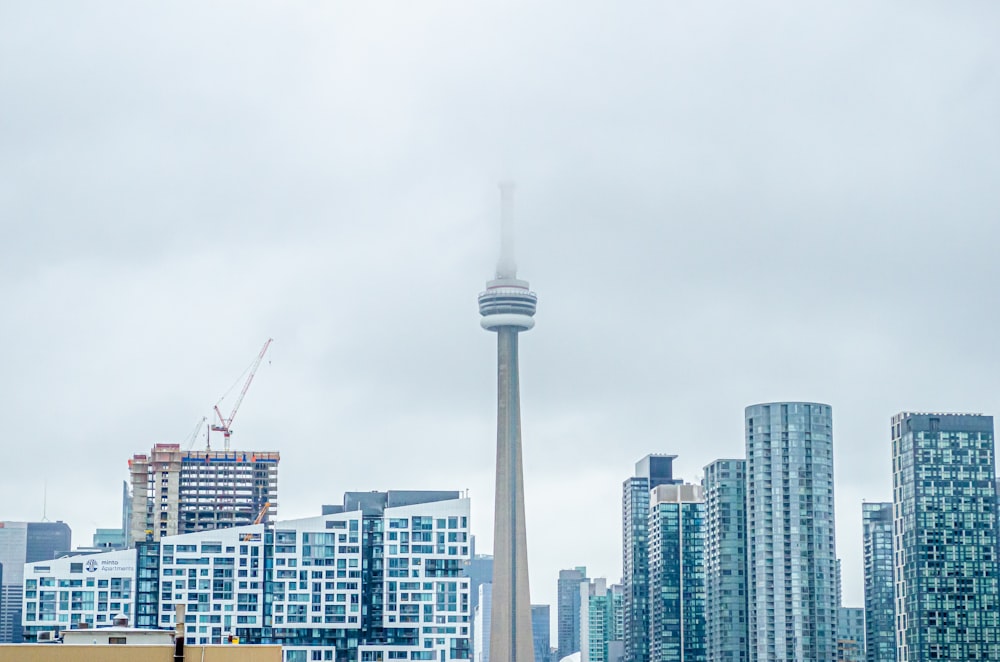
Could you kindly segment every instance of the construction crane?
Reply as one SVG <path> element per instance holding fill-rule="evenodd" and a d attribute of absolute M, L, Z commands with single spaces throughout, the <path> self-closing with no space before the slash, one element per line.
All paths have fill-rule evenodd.
<path fill-rule="evenodd" d="M 271 505 L 271 502 L 266 502 L 261 509 L 258 514 L 253 523 L 255 525 L 260 524 L 263 520 Z M 247 541 L 251 540 L 253 534 L 245 534 L 242 539 L 243 541 Z"/>
<path fill-rule="evenodd" d="M 224 451 L 230 450 L 230 439 L 232 432 L 231 426 L 237 412 L 248 390 L 256 372 L 266 353 L 273 339 L 269 338 L 265 343 L 259 354 L 251 366 L 245 383 L 228 417 L 224 417 L 218 406 L 225 397 L 221 398 L 218 403 L 214 406 L 214 410 L 220 422 L 211 424 L 211 431 L 223 432 L 224 436 Z"/>
<path fill-rule="evenodd" d="M 193 447 L 196 439 L 203 426 L 207 421 L 207 417 L 202 417 L 192 432 L 188 437 L 183 447 L 186 450 L 191 450 Z M 208 448 L 210 451 L 210 443 Z"/>

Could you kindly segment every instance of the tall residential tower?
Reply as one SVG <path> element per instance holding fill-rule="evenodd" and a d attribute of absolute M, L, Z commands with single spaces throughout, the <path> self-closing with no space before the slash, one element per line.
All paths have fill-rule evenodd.
<path fill-rule="evenodd" d="M 717 662 L 746 662 L 748 654 L 747 574 L 746 497 L 746 461 L 742 459 L 719 459 L 706 466 L 702 483 L 705 501 L 705 541 L 704 560 L 706 596 L 706 642 L 707 658 Z"/>
<path fill-rule="evenodd" d="M 924 662 L 928 660 L 1000 660 L 1000 565 L 997 558 L 998 548 L 993 417 L 975 414 L 902 413 L 892 418 L 895 617 L 898 662 Z"/>
<path fill-rule="evenodd" d="M 682 480 L 673 478 L 673 461 L 676 455 L 650 454 L 636 463 L 634 476 L 624 481 L 622 504 L 623 534 L 624 635 L 625 662 L 649 662 L 649 601 L 648 532 L 650 512 L 650 491 L 658 486 L 680 484 Z"/>
<path fill-rule="evenodd" d="M 494 543 L 494 566 L 490 657 L 495 662 L 533 662 L 534 657 L 528 575 L 520 420 L 518 343 L 519 333 L 533 328 L 537 298 L 526 281 L 517 279 L 513 251 L 513 185 L 505 182 L 501 187 L 502 245 L 494 279 L 488 282 L 478 299 L 482 327 L 498 335 L 498 413 Z"/>
<path fill-rule="evenodd" d="M 864 502 L 862 507 L 865 616 L 865 662 L 895 662 L 896 653 L 893 584 L 893 526 L 892 503 L 882 502 Z"/>
<path fill-rule="evenodd" d="M 779 402 L 746 407 L 748 576 L 749 648 L 751 662 L 815 662 L 835 659 L 838 609 L 837 592 L 837 559 L 835 545 L 832 433 L 832 414 L 830 405 L 802 402 Z"/>
<path fill-rule="evenodd" d="M 661 485 L 651 490 L 648 543 L 649 591 L 649 662 L 707 662 L 705 632 L 704 529 L 705 507 L 701 485 Z"/>

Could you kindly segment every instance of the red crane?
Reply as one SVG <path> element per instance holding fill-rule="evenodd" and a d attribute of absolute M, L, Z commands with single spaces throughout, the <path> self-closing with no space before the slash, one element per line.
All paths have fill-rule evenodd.
<path fill-rule="evenodd" d="M 249 369 L 249 373 L 240 394 L 235 403 L 232 410 L 227 418 L 222 415 L 218 405 L 222 399 L 214 406 L 214 410 L 218 417 L 219 423 L 211 425 L 211 431 L 223 432 L 224 436 L 224 450 L 228 451 L 230 448 L 230 438 L 232 433 L 231 424 L 247 392 L 257 370 L 269 346 L 274 341 L 270 337 L 265 343 L 258 356 Z"/>

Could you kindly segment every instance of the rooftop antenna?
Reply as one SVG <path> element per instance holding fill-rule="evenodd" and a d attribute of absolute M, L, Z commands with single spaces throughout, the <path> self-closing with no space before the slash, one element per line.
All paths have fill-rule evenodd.
<path fill-rule="evenodd" d="M 47 479 L 45 479 L 43 483 L 43 507 L 42 522 L 49 522 L 47 515 Z"/>

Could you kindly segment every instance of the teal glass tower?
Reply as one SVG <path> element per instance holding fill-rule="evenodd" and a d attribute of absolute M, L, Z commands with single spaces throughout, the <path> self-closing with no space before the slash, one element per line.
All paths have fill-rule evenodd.
<path fill-rule="evenodd" d="M 749 652 L 750 662 L 814 662 L 836 660 L 837 609 L 837 558 L 835 545 L 832 416 L 830 405 L 805 402 L 778 402 L 749 406 L 746 412 Z"/>
<path fill-rule="evenodd" d="M 705 467 L 702 483 L 705 502 L 705 529 L 706 643 L 708 659 L 718 662 L 746 662 L 748 654 L 747 574 L 746 497 L 746 461 L 742 459 L 719 459 Z"/>
<path fill-rule="evenodd" d="M 896 657 L 895 624 L 895 606 L 893 592 L 893 526 L 892 503 L 882 502 L 867 502 L 862 504 L 864 584 L 865 606 L 864 622 L 865 626 L 865 662 L 895 662 Z"/>
<path fill-rule="evenodd" d="M 978 414 L 901 413 L 892 417 L 893 489 L 894 533 L 898 544 L 894 551 L 894 592 L 896 604 L 897 662 L 925 662 L 931 660 L 1000 660 L 1000 597 L 994 456 L 994 418 Z"/>
<path fill-rule="evenodd" d="M 623 622 L 625 662 L 650 662 L 649 629 L 649 603 L 650 599 L 648 545 L 650 509 L 650 491 L 658 486 L 681 484 L 681 480 L 673 477 L 673 462 L 677 456 L 664 454 L 649 454 L 636 463 L 634 475 L 623 482 L 622 492 L 623 556 Z"/>
<path fill-rule="evenodd" d="M 705 637 L 704 527 L 705 507 L 701 485 L 659 485 L 650 493 L 649 539 L 649 662 L 706 662 Z"/>
<path fill-rule="evenodd" d="M 502 245 L 495 276 L 478 298 L 482 327 L 498 335 L 498 409 L 494 541 L 494 563 L 490 652 L 491 662 L 534 662 L 525 526 L 519 387 L 518 334 L 533 328 L 537 299 L 526 281 L 517 279 L 513 251 L 513 185 L 504 182 L 501 187 Z"/>

